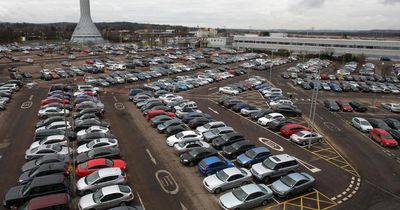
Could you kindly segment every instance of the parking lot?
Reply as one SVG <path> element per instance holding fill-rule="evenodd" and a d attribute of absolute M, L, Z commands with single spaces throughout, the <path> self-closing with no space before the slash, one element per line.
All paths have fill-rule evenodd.
<path fill-rule="evenodd" d="M 127 185 L 131 187 L 134 193 L 134 199 L 128 204 L 139 209 L 220 209 L 219 197 L 232 190 L 224 191 L 216 195 L 208 192 L 203 185 L 204 176 L 200 173 L 197 167 L 184 166 L 172 148 L 165 143 L 167 137 L 150 126 L 143 113 L 133 102 L 128 100 L 130 90 L 142 88 L 156 93 L 161 90 L 169 91 L 178 96 L 196 103 L 198 109 L 207 114 L 215 121 L 222 121 L 257 147 L 266 147 L 273 155 L 288 154 L 294 157 L 299 164 L 298 172 L 304 172 L 315 178 L 315 186 L 308 190 L 285 198 L 274 197 L 266 206 L 257 209 L 400 209 L 400 149 L 383 147 L 371 139 L 368 133 L 361 133 L 350 124 L 353 117 L 374 118 L 384 119 L 389 117 L 399 119 L 398 114 L 381 107 L 381 103 L 399 103 L 398 95 L 394 93 L 354 92 L 337 92 L 320 90 L 316 106 L 316 113 L 312 124 L 310 117 L 312 91 L 295 84 L 291 80 L 281 77 L 281 73 L 297 65 L 299 61 L 279 63 L 287 58 L 272 59 L 263 55 L 263 59 L 276 64 L 259 71 L 252 67 L 258 57 L 247 53 L 201 52 L 209 58 L 199 57 L 194 64 L 188 60 L 197 51 L 193 50 L 184 51 L 177 57 L 168 56 L 179 50 L 157 50 L 136 53 L 144 58 L 158 57 L 169 58 L 173 62 L 159 63 L 152 63 L 147 66 L 137 66 L 133 69 L 115 71 L 105 67 L 104 73 L 96 74 L 85 72 L 85 76 L 78 76 L 48 80 L 41 79 L 41 68 L 53 69 L 60 66 L 61 61 L 68 60 L 68 56 L 48 58 L 44 67 L 38 62 L 32 65 L 4 62 L 0 64 L 2 77 L 9 77 L 7 69 L 14 65 L 21 64 L 17 72 L 30 72 L 33 78 L 24 78 L 26 84 L 34 81 L 35 85 L 31 88 L 24 87 L 19 91 L 14 93 L 5 110 L 0 112 L 0 119 L 3 124 L 0 128 L 0 162 L 4 170 L 0 170 L 0 198 L 4 198 L 6 193 L 11 187 L 16 186 L 24 159 L 25 150 L 31 145 L 35 131 L 34 126 L 38 121 L 37 112 L 40 108 L 42 100 L 46 98 L 52 84 L 63 83 L 71 85 L 75 88 L 85 82 L 98 87 L 99 92 L 98 99 L 104 104 L 105 110 L 102 120 L 110 124 L 111 133 L 118 139 L 120 156 L 127 164 Z M 302 116 L 284 116 L 294 123 L 310 128 L 323 136 L 323 141 L 310 145 L 297 144 L 281 134 L 262 125 L 258 121 L 219 104 L 220 98 L 227 95 L 218 90 L 223 87 L 245 82 L 251 78 L 262 78 L 265 85 L 281 89 L 302 112 Z M 230 96 L 246 104 L 263 110 L 273 107 L 263 92 L 254 88 Z M 324 107 L 324 100 L 358 101 L 368 104 L 368 112 L 332 112 Z M 82 66 L 89 59 L 112 60 L 116 63 L 126 61 L 124 55 L 76 53 L 77 59 L 69 62 L 76 66 Z M 264 182 L 253 178 L 252 183 L 263 184 L 270 187 L 280 178 L 276 177 Z M 73 198 L 74 210 L 80 198 L 74 193 L 75 183 L 71 183 L 70 193 Z M 167 103 L 158 107 L 167 111 L 177 111 L 167 107 Z M 112 77 L 107 80 L 99 76 L 103 74 Z M 26 55 L 14 54 L 22 59 L 27 59 Z M 124 82 L 118 84 L 117 77 L 123 78 Z M 272 80 L 268 81 L 270 70 L 272 71 Z M 249 58 L 246 60 L 238 60 L 240 56 Z M 238 166 L 237 159 L 232 159 L 233 163 Z M 160 75 L 149 74 L 150 70 Z M 209 66 L 200 67 L 201 62 Z M 180 63 L 177 68 L 173 63 Z M 136 80 L 128 81 L 135 76 Z M 185 130 L 190 130 L 185 124 Z M 218 53 L 222 56 L 212 55 Z M 69 177 L 74 176 L 74 171 Z"/>

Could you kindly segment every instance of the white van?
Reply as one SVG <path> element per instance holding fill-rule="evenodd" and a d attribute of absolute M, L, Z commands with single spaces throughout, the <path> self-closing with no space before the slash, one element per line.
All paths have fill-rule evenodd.
<path fill-rule="evenodd" d="M 174 109 L 176 110 L 180 110 L 186 108 L 190 108 L 197 109 L 197 103 L 193 101 L 188 101 L 190 102 L 186 102 L 179 105 L 180 106 L 175 106 Z"/>

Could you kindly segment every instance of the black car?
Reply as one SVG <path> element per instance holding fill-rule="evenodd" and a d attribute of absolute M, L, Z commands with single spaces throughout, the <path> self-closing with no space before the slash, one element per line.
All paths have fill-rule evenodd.
<path fill-rule="evenodd" d="M 71 141 L 76 139 L 76 133 L 70 130 L 66 130 L 56 129 L 44 129 L 42 130 L 38 130 L 35 135 L 34 140 L 34 141 L 38 141 L 42 140 L 47 137 L 49 136 L 56 135 L 66 135 Z"/>
<path fill-rule="evenodd" d="M 210 119 L 212 118 L 211 115 L 204 113 L 195 112 L 191 112 L 186 114 L 182 116 L 182 122 L 187 123 L 188 123 L 192 120 L 199 117 L 204 117 Z"/>
<path fill-rule="evenodd" d="M 22 173 L 19 178 L 18 183 L 21 184 L 25 184 L 35 178 L 38 177 L 55 174 L 60 174 L 66 176 L 70 173 L 67 170 L 67 164 L 64 162 L 57 162 L 55 163 L 49 163 L 43 164 Z"/>
<path fill-rule="evenodd" d="M 151 126 L 155 128 L 156 127 L 160 124 L 161 124 L 169 120 L 171 120 L 174 118 L 166 115 L 160 115 L 158 116 L 157 116 L 151 119 L 150 121 Z"/>
<path fill-rule="evenodd" d="M 198 126 L 202 126 L 212 121 L 211 119 L 204 117 L 198 117 L 196 118 L 195 118 L 190 121 L 189 120 L 188 126 L 192 129 L 194 129 L 198 127 Z"/>
<path fill-rule="evenodd" d="M 254 120 L 258 120 L 258 119 L 267 115 L 274 112 L 273 111 L 272 109 L 264 109 L 256 112 L 254 112 L 250 114 L 250 118 Z"/>
<path fill-rule="evenodd" d="M 341 109 L 340 108 L 337 104 L 336 101 L 332 100 L 325 100 L 324 103 L 324 105 L 328 110 L 337 112 Z"/>
<path fill-rule="evenodd" d="M 165 133 L 167 136 L 171 136 L 176 134 L 178 133 L 186 130 L 186 127 L 184 125 L 180 124 L 181 125 L 172 126 L 168 127 L 165 131 Z"/>
<path fill-rule="evenodd" d="M 221 150 L 223 146 L 227 146 L 232 144 L 238 141 L 240 141 L 245 140 L 243 136 L 235 132 L 231 132 L 233 133 L 229 133 L 221 135 L 213 140 L 211 145 L 216 149 Z"/>
<path fill-rule="evenodd" d="M 75 124 L 77 124 L 82 121 L 89 119 L 98 119 L 99 121 L 99 117 L 95 114 L 97 113 L 86 113 L 88 114 L 84 114 L 79 117 L 75 119 Z"/>
<path fill-rule="evenodd" d="M 73 114 L 73 118 L 75 119 L 80 117 L 85 114 L 92 113 L 96 114 L 96 116 L 100 117 L 98 118 L 102 118 L 103 114 L 102 110 L 101 110 L 97 108 L 86 108 L 88 109 L 84 109 L 79 112 Z"/>
<path fill-rule="evenodd" d="M 291 105 L 278 105 L 280 106 L 275 106 L 272 108 L 274 112 L 283 114 L 284 115 L 290 117 L 301 117 L 302 115 L 302 111 L 295 106 Z"/>
<path fill-rule="evenodd" d="M 120 151 L 118 147 L 99 147 L 84 153 L 79 154 L 76 158 L 76 163 L 79 164 L 87 161 L 92 159 L 99 158 L 119 158 L 120 156 Z"/>
<path fill-rule="evenodd" d="M 64 121 L 64 117 L 62 116 L 52 116 L 44 120 L 42 120 L 35 124 L 37 125 L 35 127 L 37 128 L 49 125 L 54 122 L 63 121 Z"/>
<path fill-rule="evenodd" d="M 389 130 L 388 131 L 388 132 L 393 138 L 394 139 L 399 143 L 400 143 L 400 131 L 395 129 L 391 129 Z"/>
<path fill-rule="evenodd" d="M 164 104 L 160 101 L 156 101 L 148 103 L 141 107 L 141 111 L 144 112 L 144 111 L 152 109 L 153 107 L 160 106 L 164 106 Z"/>
<path fill-rule="evenodd" d="M 93 133 L 89 133 L 79 137 L 78 140 L 78 144 L 80 145 L 88 143 L 93 140 L 103 138 L 108 138 L 113 139 L 117 138 L 112 134 L 99 132 L 95 132 Z"/>
<path fill-rule="evenodd" d="M 68 192 L 69 185 L 65 176 L 61 175 L 49 175 L 35 178 L 30 182 L 24 185 L 20 185 L 12 188 L 7 191 L 5 198 L 3 202 L 3 206 L 7 208 L 16 207 L 20 206 L 25 202 L 31 199 L 39 196 L 43 196 L 51 194 Z"/>
<path fill-rule="evenodd" d="M 53 154 L 48 154 L 50 155 L 46 155 L 34 160 L 27 162 L 21 167 L 21 171 L 23 172 L 31 170 L 39 166 L 40 165 L 51 163 L 68 163 L 69 161 L 69 159 L 67 155 Z"/>
<path fill-rule="evenodd" d="M 95 119 L 85 119 L 87 120 L 80 121 L 80 122 L 76 124 L 74 129 L 76 132 L 82 130 L 86 129 L 92 126 L 100 126 L 110 128 L 110 124 L 108 122 L 102 121 Z"/>
<path fill-rule="evenodd" d="M 247 140 L 242 140 L 244 141 L 239 141 L 232 144 L 228 146 L 223 147 L 223 156 L 229 159 L 233 159 L 250 149 L 255 148 L 255 144 L 254 144 Z"/>
<path fill-rule="evenodd" d="M 184 153 L 180 155 L 180 162 L 184 165 L 189 166 L 193 166 L 197 164 L 203 159 L 211 156 L 218 155 L 218 151 L 214 150 L 216 149 L 209 148 L 205 148 L 201 147 L 202 148 L 196 148 L 190 151 Z"/>
<path fill-rule="evenodd" d="M 383 119 L 383 120 L 387 125 L 393 129 L 400 130 L 400 121 L 397 120 L 392 118 L 385 118 L 387 119 Z"/>
<path fill-rule="evenodd" d="M 290 119 L 286 118 L 283 118 L 279 120 L 274 120 L 268 123 L 268 125 L 267 125 L 269 130 L 274 131 L 280 131 L 281 128 L 287 124 L 292 123 L 296 123 L 296 122 Z"/>
<path fill-rule="evenodd" d="M 224 105 L 224 102 L 228 100 L 232 100 L 233 98 L 228 96 L 224 96 L 218 99 L 218 104 L 220 105 Z"/>
<path fill-rule="evenodd" d="M 354 110 L 358 112 L 364 112 L 368 111 L 368 107 L 364 104 L 359 102 L 349 102 L 349 104 L 353 109 Z"/>
<path fill-rule="evenodd" d="M 160 133 L 164 133 L 167 128 L 172 126 L 181 125 L 182 125 L 182 123 L 179 119 L 173 118 L 174 119 L 170 120 L 158 125 L 157 128 L 158 132 Z"/>
<path fill-rule="evenodd" d="M 380 128 L 385 130 L 389 130 L 391 129 L 382 119 L 370 118 L 365 118 L 371 125 L 374 128 Z"/>
<path fill-rule="evenodd" d="M 230 109 L 234 106 L 239 103 L 242 103 L 242 101 L 235 99 L 231 99 L 224 101 L 224 104 L 223 104 L 226 108 Z"/>

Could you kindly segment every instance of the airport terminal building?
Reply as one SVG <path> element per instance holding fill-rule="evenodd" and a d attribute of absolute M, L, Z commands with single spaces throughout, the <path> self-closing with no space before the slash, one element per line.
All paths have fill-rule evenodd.
<path fill-rule="evenodd" d="M 234 36 L 233 45 L 234 48 L 261 49 L 272 50 L 285 49 L 295 53 L 315 53 L 332 52 L 336 55 L 339 55 L 347 53 L 356 54 L 363 54 L 369 57 L 387 57 L 399 59 L 400 57 L 400 41 L 365 40 L 349 39 L 335 39 L 313 38 L 276 37 L 243 36 Z"/>

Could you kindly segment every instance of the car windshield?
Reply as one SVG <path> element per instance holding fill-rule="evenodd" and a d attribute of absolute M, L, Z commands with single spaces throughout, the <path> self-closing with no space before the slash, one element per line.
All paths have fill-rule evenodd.
<path fill-rule="evenodd" d="M 251 159 L 255 158 L 257 156 L 257 152 L 256 152 L 253 150 L 249 150 L 245 152 L 245 155 Z"/>
<path fill-rule="evenodd" d="M 367 121 L 360 121 L 360 124 L 366 126 L 370 126 L 369 122 Z"/>
<path fill-rule="evenodd" d="M 85 182 L 86 184 L 90 184 L 97 180 L 98 178 L 99 180 L 99 175 L 97 171 L 93 173 L 86 176 L 85 178 Z"/>
<path fill-rule="evenodd" d="M 180 132 L 176 134 L 175 137 L 179 139 L 183 137 L 184 136 L 183 132 Z"/>
<path fill-rule="evenodd" d="M 389 134 L 383 134 L 380 136 L 384 139 L 392 139 L 393 137 Z"/>
<path fill-rule="evenodd" d="M 276 165 L 277 164 L 270 159 L 268 158 L 262 162 L 263 165 L 269 169 L 274 169 Z"/>
<path fill-rule="evenodd" d="M 307 133 L 304 132 L 300 132 L 296 133 L 297 136 L 302 137 Z"/>
<path fill-rule="evenodd" d="M 30 189 L 30 186 L 32 182 L 27 183 L 25 186 L 24 186 L 22 191 L 24 195 L 26 195 Z"/>
<path fill-rule="evenodd" d="M 84 169 L 88 168 L 88 162 L 83 162 L 85 163 L 80 164 L 80 166 L 83 170 Z"/>
<path fill-rule="evenodd" d="M 212 134 L 217 135 L 221 132 L 217 129 L 212 129 L 211 132 Z"/>
<path fill-rule="evenodd" d="M 88 143 L 87 146 L 88 148 L 92 148 L 97 142 L 96 141 L 92 141 Z"/>
<path fill-rule="evenodd" d="M 200 150 L 198 150 L 194 149 L 196 150 L 191 150 L 189 153 L 190 156 L 192 157 L 196 157 L 200 152 Z"/>
<path fill-rule="evenodd" d="M 281 178 L 280 181 L 286 185 L 290 187 L 293 187 L 296 183 L 297 182 L 288 176 L 285 176 Z"/>
<path fill-rule="evenodd" d="M 103 196 L 102 190 L 100 190 L 96 192 L 93 194 L 93 199 L 95 202 L 96 203 L 100 203 L 100 200 Z"/>
<path fill-rule="evenodd" d="M 247 196 L 246 192 L 245 192 L 240 188 L 236 188 L 238 189 L 234 189 L 232 192 L 232 193 L 238 200 L 243 201 L 245 200 Z"/>
<path fill-rule="evenodd" d="M 223 170 L 221 170 L 216 173 L 216 177 L 222 181 L 226 181 L 229 177 Z"/>
<path fill-rule="evenodd" d="M 208 123 L 204 125 L 204 128 L 209 129 L 210 129 L 212 125 L 210 124 L 212 123 Z"/>

